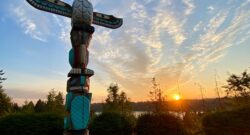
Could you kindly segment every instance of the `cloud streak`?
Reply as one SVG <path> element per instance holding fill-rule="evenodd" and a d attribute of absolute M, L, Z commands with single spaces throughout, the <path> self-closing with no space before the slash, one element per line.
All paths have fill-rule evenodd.
<path fill-rule="evenodd" d="M 43 42 L 46 42 L 46 39 L 43 34 L 42 31 L 39 31 L 36 24 L 33 20 L 28 17 L 27 13 L 24 9 L 24 7 L 20 6 L 18 7 L 16 7 L 13 11 L 14 15 L 16 15 L 18 19 L 18 23 L 20 23 L 24 30 L 24 33 L 32 37 L 33 38 Z"/>
<path fill-rule="evenodd" d="M 182 16 L 177 16 L 182 13 L 175 13 L 165 7 L 175 3 L 167 1 L 161 1 L 153 7 L 154 13 L 149 13 L 148 10 L 143 2 L 133 2 L 131 9 L 123 15 L 131 22 L 126 23 L 122 30 L 118 30 L 119 32 L 110 31 L 104 34 L 103 30 L 95 35 L 96 41 L 93 42 L 94 47 L 92 49 L 95 53 L 92 57 L 97 57 L 96 63 L 99 63 L 100 67 L 104 67 L 104 69 L 99 69 L 106 73 L 111 81 L 113 80 L 120 83 L 123 87 L 129 91 L 133 91 L 133 94 L 139 93 L 146 88 L 150 88 L 150 78 L 156 76 L 168 88 L 175 88 L 177 79 L 180 83 L 184 84 L 196 77 L 199 73 L 204 71 L 208 65 L 220 61 L 226 54 L 225 50 L 232 46 L 237 44 L 237 36 L 240 35 L 243 29 L 249 29 L 249 21 L 247 21 L 248 17 L 242 12 L 240 8 L 235 9 L 235 16 L 231 19 L 229 18 L 230 12 L 228 7 L 220 10 L 217 13 L 209 12 L 214 15 L 203 20 L 199 20 L 194 26 L 191 33 L 186 34 L 189 29 L 185 26 L 188 26 L 188 15 L 195 15 L 195 3 L 192 1 L 183 1 L 184 5 L 186 9 Z M 245 35 L 240 42 L 242 43 L 248 39 Z M 212 6 L 209 7 L 203 11 L 207 13 L 207 9 L 211 10 Z M 186 40 L 194 40 L 194 42 L 190 42 L 185 43 Z M 150 14 L 155 14 L 149 20 Z M 100 43 L 101 47 L 94 45 Z M 199 36 L 192 37 L 196 34 Z M 139 84 L 137 80 L 141 80 Z M 120 35 L 118 37 L 114 35 Z M 246 10 L 245 12 L 250 12 Z"/>

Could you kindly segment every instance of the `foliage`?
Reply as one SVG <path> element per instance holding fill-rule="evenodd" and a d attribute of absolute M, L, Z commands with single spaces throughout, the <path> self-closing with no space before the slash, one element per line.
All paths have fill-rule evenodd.
<path fill-rule="evenodd" d="M 167 112 L 168 108 L 167 107 L 167 103 L 165 97 L 164 95 L 163 97 L 163 93 L 161 89 L 157 83 L 155 78 L 152 78 L 152 90 L 149 92 L 151 100 L 153 103 L 154 113 L 159 113 L 157 114 Z"/>
<path fill-rule="evenodd" d="M 34 111 L 38 113 L 45 112 L 46 110 L 46 103 L 40 99 L 39 99 L 36 104 L 34 108 Z"/>
<path fill-rule="evenodd" d="M 53 89 L 52 89 L 47 96 L 47 100 L 46 109 L 47 112 L 53 112 L 60 113 L 64 112 L 64 106 L 63 101 L 64 103 L 63 94 L 61 92 L 57 92 Z"/>
<path fill-rule="evenodd" d="M 4 117 L 0 119 L 0 127 L 1 135 L 48 135 L 61 135 L 63 132 L 63 117 L 57 114 L 49 113 L 30 114 L 24 113 L 26 114 L 12 114 Z"/>
<path fill-rule="evenodd" d="M 1 85 L 6 78 L 1 77 L 1 76 L 5 75 L 4 74 L 3 70 L 0 70 L 0 113 L 0 117 L 5 115 L 9 113 L 11 110 L 11 98 L 6 94 L 2 88 L 4 87 Z"/>
<path fill-rule="evenodd" d="M 108 95 L 106 99 L 106 102 L 103 107 L 103 112 L 114 112 L 123 114 L 127 115 L 131 115 L 132 113 L 132 108 L 130 104 L 129 98 L 127 96 L 125 92 L 123 92 L 119 93 L 119 88 L 117 84 L 111 84 L 107 90 L 108 91 Z"/>
<path fill-rule="evenodd" d="M 5 115 L 11 111 L 11 99 L 8 95 L 4 93 L 4 90 L 0 89 L 0 117 L 4 115 Z"/>
<path fill-rule="evenodd" d="M 183 118 L 183 124 L 185 128 L 187 133 L 190 135 L 194 135 L 201 134 L 202 132 L 202 126 L 201 119 L 200 115 L 199 115 L 195 113 L 190 112 L 186 112 L 185 116 Z"/>
<path fill-rule="evenodd" d="M 133 123 L 129 120 L 129 118 L 124 115 L 119 113 L 109 112 L 107 113 L 103 113 L 98 116 L 96 116 L 89 126 L 90 132 L 91 135 L 130 135 L 132 134 L 133 126 L 132 128 Z"/>
<path fill-rule="evenodd" d="M 21 107 L 19 107 L 17 103 L 12 103 L 11 108 L 11 112 L 14 113 L 21 112 Z"/>
<path fill-rule="evenodd" d="M 228 111 L 215 112 L 207 115 L 205 116 L 202 123 L 204 128 L 204 131 L 206 135 L 249 135 L 250 131 L 250 106 L 246 106 L 244 107 L 243 107 Z"/>
<path fill-rule="evenodd" d="M 250 94 L 250 73 L 247 73 L 247 71 L 245 71 L 240 75 L 236 75 L 234 74 L 230 75 L 230 76 L 227 81 L 227 85 L 223 87 L 227 90 L 225 90 L 227 94 L 227 96 L 234 96 L 237 100 L 238 103 L 241 99 L 244 99 L 244 102 L 248 102 Z"/>
<path fill-rule="evenodd" d="M 30 102 L 26 101 L 25 101 L 23 106 L 22 107 L 22 112 L 26 113 L 30 113 L 34 112 L 34 104 L 31 100 Z"/>
<path fill-rule="evenodd" d="M 149 114 L 144 114 L 138 117 L 136 128 L 137 135 L 186 135 L 186 132 L 182 124 L 180 119 L 172 115 L 168 114 L 158 114 L 152 113 L 154 114 L 147 113 Z"/>
<path fill-rule="evenodd" d="M 1 71 L 0 69 L 0 88 L 1 90 L 3 86 L 1 85 L 3 82 L 4 81 L 8 78 L 5 78 L 1 77 L 5 74 L 2 69 Z"/>

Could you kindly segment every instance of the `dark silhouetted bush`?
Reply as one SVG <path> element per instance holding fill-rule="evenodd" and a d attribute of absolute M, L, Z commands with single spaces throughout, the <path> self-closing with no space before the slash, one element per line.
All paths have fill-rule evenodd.
<path fill-rule="evenodd" d="M 132 133 L 133 128 L 133 124 L 130 119 L 128 117 L 118 113 L 103 113 L 100 115 L 95 117 L 91 123 L 89 128 L 90 130 L 90 135 L 131 135 Z"/>
<path fill-rule="evenodd" d="M 62 135 L 63 131 L 63 117 L 56 114 L 46 113 L 42 113 L 40 114 L 14 114 L 6 116 L 0 119 L 0 134 L 3 135 Z"/>
<path fill-rule="evenodd" d="M 204 128 L 204 131 L 206 135 L 250 135 L 250 107 L 243 107 L 245 108 L 241 108 L 229 111 L 217 112 L 209 114 L 205 116 L 202 123 Z"/>
<path fill-rule="evenodd" d="M 186 135 L 185 129 L 184 128 L 182 124 L 180 119 L 172 115 L 168 114 L 146 114 L 139 116 L 137 123 L 136 128 L 137 135 Z"/>

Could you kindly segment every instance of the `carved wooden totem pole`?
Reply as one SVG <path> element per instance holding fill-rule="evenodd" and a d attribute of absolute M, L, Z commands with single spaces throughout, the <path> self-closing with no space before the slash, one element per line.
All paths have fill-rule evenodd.
<path fill-rule="evenodd" d="M 81 135 L 88 134 L 88 126 L 90 114 L 90 109 L 91 97 L 92 95 L 89 91 L 90 77 L 95 74 L 93 70 L 87 68 L 89 57 L 88 47 L 90 43 L 93 34 L 95 30 L 93 26 L 91 26 L 92 23 L 101 26 L 114 29 L 120 27 L 122 24 L 122 19 L 115 17 L 111 15 L 106 15 L 101 13 L 93 12 L 93 7 L 91 3 L 87 0 L 74 0 L 73 4 L 72 6 L 59 0 L 27 0 L 27 2 L 37 9 L 60 15 L 71 18 L 71 22 L 72 28 L 71 33 L 71 38 L 72 48 L 69 53 L 69 62 L 72 68 L 68 75 L 69 78 L 67 82 L 67 91 L 65 107 L 66 111 L 66 115 L 64 120 L 64 124 L 65 134 L 72 135 Z"/>

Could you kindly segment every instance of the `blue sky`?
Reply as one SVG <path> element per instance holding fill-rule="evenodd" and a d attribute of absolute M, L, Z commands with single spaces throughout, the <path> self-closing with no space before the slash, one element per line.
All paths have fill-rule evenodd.
<path fill-rule="evenodd" d="M 95 70 L 95 74 L 91 79 L 91 90 L 94 94 L 93 98 L 93 102 L 99 102 L 104 101 L 106 94 L 106 90 L 110 83 L 114 82 L 119 84 L 122 90 L 126 92 L 132 101 L 140 101 L 148 99 L 148 93 L 151 88 L 151 78 L 155 76 L 160 85 L 161 89 L 170 97 L 177 92 L 177 81 L 179 81 L 181 92 L 183 98 L 200 98 L 199 88 L 194 83 L 200 83 L 205 89 L 205 93 L 206 97 L 213 97 L 216 95 L 214 91 L 214 75 L 216 70 L 218 76 L 219 84 L 224 85 L 229 73 L 239 73 L 250 68 L 250 0 L 221 0 L 217 1 L 205 0 L 130 0 L 123 1 L 111 0 L 91 0 L 95 11 L 111 14 L 124 19 L 124 23 L 121 28 L 113 30 L 97 26 L 90 47 L 90 62 L 88 67 Z M 37 10 L 32 7 L 24 0 L 0 1 L 0 29 L 1 33 L 0 42 L 0 69 L 3 69 L 8 80 L 4 82 L 4 87 L 7 93 L 12 97 L 14 101 L 21 103 L 25 100 L 36 100 L 40 98 L 44 99 L 48 91 L 53 88 L 66 94 L 66 86 L 67 74 L 70 69 L 68 61 L 68 52 L 71 47 L 70 42 L 69 33 L 71 28 L 70 19 Z M 65 0 L 65 2 L 72 4 L 72 0 Z"/>

